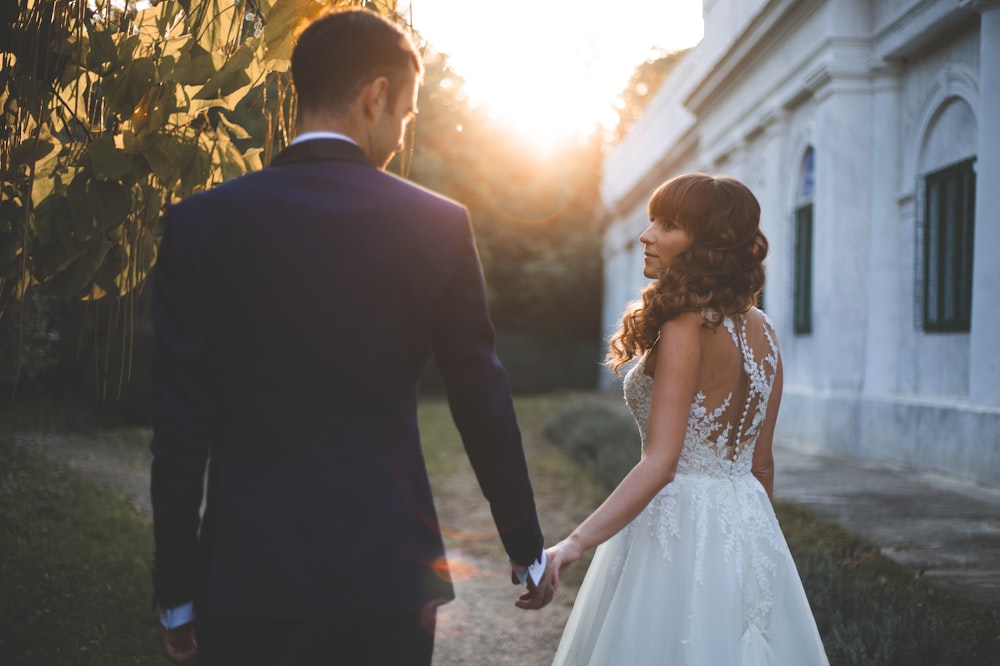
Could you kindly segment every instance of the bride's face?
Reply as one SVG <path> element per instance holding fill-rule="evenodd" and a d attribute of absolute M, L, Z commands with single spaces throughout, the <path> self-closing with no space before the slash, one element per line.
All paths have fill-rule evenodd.
<path fill-rule="evenodd" d="M 646 278 L 658 278 L 662 273 L 679 254 L 690 248 L 692 241 L 688 232 L 682 229 L 672 220 L 655 216 L 639 238 L 645 247 L 643 273 Z"/>

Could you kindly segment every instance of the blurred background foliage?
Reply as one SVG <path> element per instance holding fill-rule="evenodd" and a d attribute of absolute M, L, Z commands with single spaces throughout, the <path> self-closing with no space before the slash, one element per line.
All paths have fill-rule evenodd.
<path fill-rule="evenodd" d="M 143 423 L 148 418 L 151 327 L 146 281 L 155 263 L 160 215 L 174 201 L 265 165 L 293 138 L 296 107 L 287 70 L 296 32 L 328 6 L 361 5 L 408 25 L 408 17 L 396 15 L 396 2 L 311 0 L 19 0 L 0 9 L 0 173 L 0 412 L 13 408 L 15 397 L 97 402 L 114 418 Z M 601 245 L 606 218 L 597 195 L 601 156 L 616 136 L 597 131 L 543 156 L 469 102 L 461 77 L 415 32 L 428 67 L 409 147 L 389 168 L 470 207 L 484 266 L 500 352 L 519 390 L 594 386 L 600 349 Z M 639 68 L 619 102 L 623 128 L 635 119 L 668 70 L 659 58 Z"/>

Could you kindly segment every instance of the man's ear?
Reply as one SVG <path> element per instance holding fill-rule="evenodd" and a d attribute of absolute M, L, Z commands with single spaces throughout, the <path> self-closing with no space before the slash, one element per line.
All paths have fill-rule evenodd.
<path fill-rule="evenodd" d="M 387 103 L 389 82 L 386 77 L 380 76 L 365 84 L 362 89 L 361 96 L 362 104 L 366 119 L 373 120 L 383 111 Z"/>

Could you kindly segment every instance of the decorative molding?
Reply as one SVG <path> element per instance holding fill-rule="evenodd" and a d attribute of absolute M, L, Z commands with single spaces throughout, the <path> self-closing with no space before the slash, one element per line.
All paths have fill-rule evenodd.
<path fill-rule="evenodd" d="M 1000 0 L 958 0 L 959 7 L 971 9 L 980 13 L 983 13 L 991 11 L 1000 10 Z"/>
<path fill-rule="evenodd" d="M 719 60 L 694 88 L 683 101 L 684 106 L 697 115 L 724 94 L 731 83 L 739 79 L 742 74 L 753 68 L 761 46 L 777 41 L 780 36 L 794 32 L 808 15 L 822 4 L 805 0 L 771 0 L 749 24 L 743 32 L 736 36 Z"/>
<path fill-rule="evenodd" d="M 631 187 L 610 206 L 611 212 L 616 219 L 629 213 L 637 203 L 650 195 L 654 189 L 668 177 L 676 174 L 677 165 L 697 152 L 699 145 L 699 138 L 694 127 L 682 136 L 639 178 L 635 181 Z"/>
<path fill-rule="evenodd" d="M 902 162 L 900 190 L 904 190 L 908 187 L 912 187 L 918 177 L 917 171 L 929 127 L 943 105 L 952 98 L 959 98 L 964 100 L 976 115 L 979 109 L 979 87 L 975 73 L 963 66 L 952 63 L 944 67 L 929 89 L 921 108 L 920 114 L 908 153 L 908 158 Z M 977 116 L 977 122 L 981 124 L 984 120 Z"/>
<path fill-rule="evenodd" d="M 972 6 L 974 0 L 923 0 L 909 4 L 896 16 L 881 26 L 877 26 L 872 36 L 873 43 L 881 55 L 892 58 L 905 58 L 920 55 L 927 45 L 940 42 L 943 35 L 953 34 L 969 27 L 979 20 Z"/>

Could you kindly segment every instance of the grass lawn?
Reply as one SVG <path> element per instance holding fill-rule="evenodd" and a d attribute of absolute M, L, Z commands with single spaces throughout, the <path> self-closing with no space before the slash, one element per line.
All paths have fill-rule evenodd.
<path fill-rule="evenodd" d="M 0 436 L 0 643 L 0 664 L 37 664 L 56 666 L 64 664 L 161 664 L 156 612 L 151 607 L 150 561 L 152 550 L 151 527 L 126 500 L 99 484 L 52 463 Z"/>
<path fill-rule="evenodd" d="M 150 526 L 123 497 L 0 436 L 0 664 L 106 664 L 165 664 L 160 652 L 156 616 L 151 606 L 150 561 L 152 543 Z M 776 510 L 799 567 L 833 665 L 923 664 L 964 666 L 995 663 L 1000 650 L 999 616 L 945 594 L 878 552 L 872 545 L 792 504 L 778 502 Z M 561 537 L 607 493 L 594 476 L 541 437 L 542 424 L 568 401 L 567 395 L 519 397 L 516 402 L 544 529 L 552 541 Z M 448 484 L 468 467 L 444 400 L 430 399 L 421 404 L 420 419 L 425 455 L 439 503 L 466 501 L 453 510 L 456 521 L 472 505 L 485 504 L 480 498 L 470 498 L 467 483 Z M 487 557 L 503 556 L 496 538 L 477 545 Z M 135 437 L 135 446 L 146 446 L 147 437 Z M 584 567 L 576 567 L 575 583 L 579 582 Z"/>
<path fill-rule="evenodd" d="M 880 666 L 986 666 L 996 664 L 1000 648 L 1000 612 L 988 610 L 944 592 L 906 567 L 882 555 L 870 542 L 833 524 L 819 521 L 812 512 L 786 501 L 777 501 L 775 510 L 796 562 L 830 660 L 833 665 Z"/>

